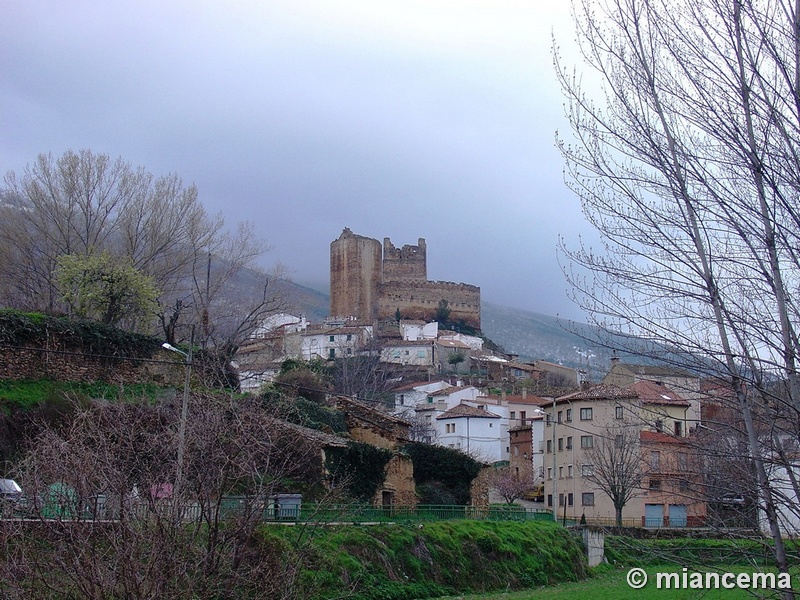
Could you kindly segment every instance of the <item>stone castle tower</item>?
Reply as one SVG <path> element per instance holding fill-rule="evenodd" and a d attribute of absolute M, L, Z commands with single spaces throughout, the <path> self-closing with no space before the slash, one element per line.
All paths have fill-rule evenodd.
<path fill-rule="evenodd" d="M 378 315 L 378 289 L 382 279 L 382 262 L 381 245 L 377 240 L 354 234 L 349 228 L 345 228 L 339 238 L 331 242 L 330 259 L 330 316 L 352 316 L 361 321 L 371 322 L 376 320 Z"/>
<path fill-rule="evenodd" d="M 330 265 L 330 315 L 340 317 L 352 316 L 362 321 L 373 322 L 377 319 L 394 319 L 399 311 L 402 318 L 432 320 L 442 300 L 446 300 L 450 313 L 450 320 L 480 329 L 480 289 L 475 286 L 459 283 L 427 281 L 426 241 L 420 237 L 417 245 L 406 245 L 397 249 L 388 238 L 384 238 L 383 245 L 377 240 L 354 234 L 349 228 L 345 228 L 339 238 L 331 242 Z"/>

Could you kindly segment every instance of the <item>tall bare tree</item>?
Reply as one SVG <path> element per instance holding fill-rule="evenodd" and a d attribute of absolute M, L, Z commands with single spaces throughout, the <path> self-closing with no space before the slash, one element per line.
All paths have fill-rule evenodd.
<path fill-rule="evenodd" d="M 654 342 L 649 348 L 676 361 L 727 382 L 747 436 L 747 456 L 755 472 L 756 490 L 770 530 L 777 566 L 783 571 L 789 568 L 768 468 L 775 463 L 793 474 L 793 466 L 776 451 L 780 439 L 797 436 L 800 399 L 797 365 L 799 313 L 794 297 L 800 278 L 798 255 L 798 138 L 800 123 L 800 6 L 790 0 L 677 0 L 578 0 L 574 7 L 581 54 L 595 77 L 584 80 L 556 59 L 574 138 L 559 143 L 568 165 L 568 183 L 581 198 L 587 219 L 601 234 L 603 249 L 564 248 L 573 266 L 570 275 L 578 300 L 608 331 L 635 336 L 608 338 L 609 343 L 626 351 L 643 352 L 642 338 Z M 754 405 L 771 406 L 768 432 L 758 425 Z M 637 340 L 637 347 L 626 347 L 626 339 Z"/>
<path fill-rule="evenodd" d="M 209 215 L 201 203 L 195 186 L 187 186 L 174 174 L 157 177 L 120 159 L 113 161 L 106 155 L 83 151 L 68 151 L 60 157 L 41 155 L 19 175 L 11 171 L 5 178 L 7 188 L 0 203 L 0 305 L 57 312 L 75 305 L 63 302 L 64 293 L 55 274 L 61 261 L 82 262 L 93 256 L 108 256 L 152 281 L 160 292 L 159 307 L 149 325 L 155 325 L 156 315 L 168 342 L 188 341 L 192 324 L 205 356 L 215 357 L 213 372 L 222 372 L 239 344 L 264 317 L 281 308 L 282 302 L 272 282 L 281 275 L 280 270 L 268 274 L 256 268 L 257 260 L 269 249 L 247 222 L 230 231 L 221 215 Z"/>

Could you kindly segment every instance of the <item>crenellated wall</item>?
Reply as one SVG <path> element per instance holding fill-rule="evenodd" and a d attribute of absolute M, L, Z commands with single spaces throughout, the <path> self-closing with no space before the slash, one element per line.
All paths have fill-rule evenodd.
<path fill-rule="evenodd" d="M 419 319 L 429 321 L 433 319 L 442 299 L 446 300 L 450 313 L 450 320 L 456 322 L 462 321 L 470 326 L 480 330 L 480 288 L 469 284 L 445 282 L 430 282 L 395 281 L 381 284 L 379 294 L 378 319 L 391 319 L 395 317 L 398 310 L 404 319 Z"/>
<path fill-rule="evenodd" d="M 384 238 L 382 246 L 377 240 L 354 234 L 349 228 L 345 228 L 339 238 L 331 243 L 330 269 L 331 315 L 346 317 L 351 316 L 366 322 L 373 322 L 377 319 L 394 319 L 399 311 L 404 319 L 433 320 L 442 300 L 446 300 L 450 313 L 450 321 L 462 322 L 480 330 L 480 288 L 469 284 L 427 281 L 426 243 L 424 238 L 418 238 L 418 245 L 405 245 L 400 248 L 395 247 L 389 238 Z"/>
<path fill-rule="evenodd" d="M 405 245 L 401 248 L 396 248 L 387 236 L 383 242 L 383 282 L 407 280 L 422 281 L 427 281 L 426 250 L 426 243 L 424 238 L 419 238 L 418 245 Z"/>

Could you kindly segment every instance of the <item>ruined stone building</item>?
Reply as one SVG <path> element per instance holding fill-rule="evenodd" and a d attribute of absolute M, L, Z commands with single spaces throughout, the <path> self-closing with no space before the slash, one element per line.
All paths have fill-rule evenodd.
<path fill-rule="evenodd" d="M 420 319 L 428 321 L 433 319 L 442 300 L 446 301 L 450 313 L 449 320 L 480 329 L 480 287 L 461 283 L 429 281 L 427 275 L 425 239 L 420 238 L 417 245 L 406 245 L 397 249 L 387 237 L 381 244 L 378 240 L 354 234 L 349 228 L 345 228 L 339 238 L 331 242 L 330 263 L 330 315 L 356 318 L 361 321 L 372 322 L 381 319 L 394 319 L 398 313 L 405 319 Z"/>

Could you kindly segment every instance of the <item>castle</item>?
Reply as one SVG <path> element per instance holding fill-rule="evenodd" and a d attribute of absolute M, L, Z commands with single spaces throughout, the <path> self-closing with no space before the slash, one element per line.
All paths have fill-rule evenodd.
<path fill-rule="evenodd" d="M 443 299 L 450 311 L 449 320 L 480 329 L 480 287 L 461 283 L 427 281 L 426 242 L 421 237 L 416 245 L 406 245 L 397 249 L 387 237 L 381 244 L 378 240 L 354 234 L 349 228 L 345 228 L 339 238 L 331 242 L 330 261 L 330 315 L 346 317 L 351 316 L 365 322 L 387 319 L 395 319 L 398 314 L 404 319 L 432 320 Z"/>

